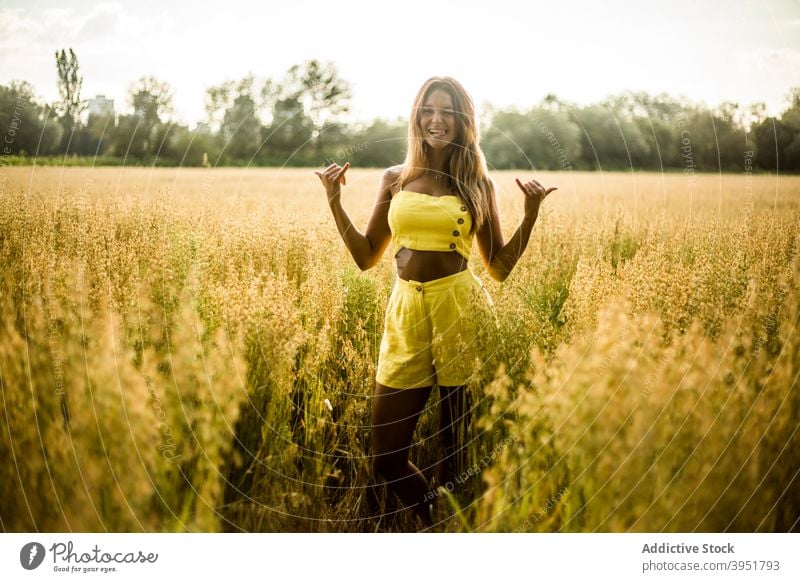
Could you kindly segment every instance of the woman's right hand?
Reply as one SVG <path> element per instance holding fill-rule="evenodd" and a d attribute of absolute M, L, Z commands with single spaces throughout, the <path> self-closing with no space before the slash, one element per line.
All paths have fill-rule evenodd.
<path fill-rule="evenodd" d="M 322 172 L 318 171 L 313 172 L 318 175 L 325 188 L 329 204 L 333 204 L 339 200 L 341 190 L 341 186 L 346 184 L 345 172 L 349 167 L 349 162 L 347 162 L 341 167 L 334 162 Z"/>

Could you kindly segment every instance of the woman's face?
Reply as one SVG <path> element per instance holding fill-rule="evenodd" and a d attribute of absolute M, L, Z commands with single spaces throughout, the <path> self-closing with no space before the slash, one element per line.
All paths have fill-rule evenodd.
<path fill-rule="evenodd" d="M 455 141 L 456 131 L 456 116 L 453 110 L 453 102 L 449 93 L 440 89 L 435 89 L 429 93 L 422 105 L 420 113 L 420 125 L 424 140 L 432 149 L 444 149 Z"/>

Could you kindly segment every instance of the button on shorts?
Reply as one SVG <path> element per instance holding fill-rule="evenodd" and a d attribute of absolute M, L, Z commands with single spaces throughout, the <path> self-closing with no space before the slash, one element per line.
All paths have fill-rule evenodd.
<path fill-rule="evenodd" d="M 493 301 L 480 280 L 469 268 L 458 273 L 427 282 L 407 281 L 397 277 L 388 302 L 379 354 L 376 377 L 378 383 L 394 388 L 420 388 L 434 385 L 445 386 L 458 386 L 467 384 L 472 375 L 476 355 L 478 328 L 490 323 L 496 325 Z"/>

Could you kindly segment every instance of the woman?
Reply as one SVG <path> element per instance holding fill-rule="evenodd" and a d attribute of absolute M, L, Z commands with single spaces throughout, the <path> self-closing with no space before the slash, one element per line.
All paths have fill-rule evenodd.
<path fill-rule="evenodd" d="M 428 481 L 407 456 L 413 432 L 434 384 L 438 385 L 440 397 L 440 432 L 446 457 L 436 471 L 439 485 L 451 485 L 459 466 L 461 427 L 465 424 L 464 394 L 470 371 L 459 356 L 459 348 L 473 339 L 465 336 L 469 302 L 476 293 L 491 308 L 491 298 L 467 265 L 473 236 L 489 275 L 501 283 L 507 278 L 525 249 L 542 201 L 555 188 L 545 188 L 535 180 L 517 183 L 525 197 L 523 221 L 507 244 L 501 232 L 494 185 L 489 176 L 479 141 L 473 101 L 459 82 L 450 77 L 432 77 L 423 84 L 414 101 L 408 129 L 408 151 L 404 165 L 389 168 L 382 173 L 373 210 L 364 234 L 356 229 L 341 205 L 340 193 L 349 164 L 332 164 L 322 171 L 315 171 L 324 185 L 337 228 L 358 267 L 363 271 L 376 265 L 391 242 L 398 273 L 387 307 L 384 332 L 379 355 L 371 422 L 374 470 L 388 481 L 391 488 L 428 526 L 433 524 Z"/>

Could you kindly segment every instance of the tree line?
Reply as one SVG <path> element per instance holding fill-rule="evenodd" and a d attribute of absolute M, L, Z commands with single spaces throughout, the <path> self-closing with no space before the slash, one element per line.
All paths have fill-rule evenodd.
<path fill-rule="evenodd" d="M 59 163 L 81 163 L 204 166 L 233 165 L 280 166 L 318 166 L 332 160 L 361 166 L 384 167 L 403 161 L 408 119 L 375 119 L 368 123 L 345 123 L 352 97 L 351 84 L 339 76 L 334 63 L 311 60 L 292 66 L 281 79 L 258 80 L 252 75 L 210 87 L 205 94 L 206 120 L 191 129 L 173 118 L 173 95 L 169 84 L 151 76 L 140 78 L 127 91 L 131 113 L 87 112 L 87 101 L 81 97 L 82 82 L 76 53 L 71 49 L 56 52 L 56 69 L 60 100 L 51 104 L 37 102 L 30 84 L 21 80 L 0 86 L 0 129 L 6 130 L 1 157 L 11 164 L 55 156 Z M 594 104 L 578 106 L 550 95 L 528 109 L 484 106 L 480 112 L 481 144 L 491 168 L 529 168 L 558 170 L 627 169 L 701 171 L 800 171 L 800 87 L 790 90 L 785 110 L 778 116 L 767 116 L 764 104 L 744 105 L 729 101 L 712 108 L 664 94 L 624 92 Z"/>

